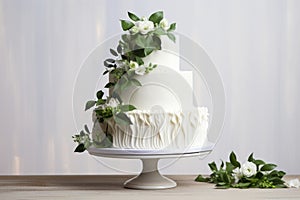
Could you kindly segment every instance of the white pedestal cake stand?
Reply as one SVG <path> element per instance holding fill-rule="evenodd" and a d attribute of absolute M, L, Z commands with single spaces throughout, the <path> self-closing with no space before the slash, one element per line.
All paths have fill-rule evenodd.
<path fill-rule="evenodd" d="M 116 158 L 129 159 L 140 159 L 142 162 L 142 170 L 140 174 L 128 180 L 124 184 L 124 188 L 152 190 L 153 189 L 165 189 L 172 188 L 177 186 L 176 182 L 160 174 L 158 167 L 158 163 L 159 159 L 172 158 L 194 157 L 198 156 L 203 157 L 209 154 L 212 150 L 214 146 L 209 146 L 205 148 L 194 148 L 184 152 L 185 153 L 166 151 L 161 150 L 157 151 L 151 150 L 147 150 L 135 149 L 137 150 L 130 149 L 102 148 L 96 148 L 92 147 L 87 150 L 92 155 L 102 157 Z"/>

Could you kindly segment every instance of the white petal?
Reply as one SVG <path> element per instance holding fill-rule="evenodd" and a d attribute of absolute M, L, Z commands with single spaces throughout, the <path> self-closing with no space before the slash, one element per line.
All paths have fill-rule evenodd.
<path fill-rule="evenodd" d="M 287 182 L 286 183 L 288 187 L 293 188 L 299 188 L 300 187 L 300 183 L 299 179 L 293 179 Z"/>

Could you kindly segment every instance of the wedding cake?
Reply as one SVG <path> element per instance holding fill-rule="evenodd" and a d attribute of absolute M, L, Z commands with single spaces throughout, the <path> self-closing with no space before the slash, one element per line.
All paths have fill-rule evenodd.
<path fill-rule="evenodd" d="M 112 147 L 126 149 L 184 149 L 203 146 L 207 139 L 208 121 L 208 109 L 205 107 L 200 107 L 196 105 L 193 91 L 194 85 L 192 71 L 184 71 L 180 69 L 180 50 L 179 42 L 180 38 L 172 33 L 175 29 L 176 23 L 169 25 L 167 20 L 163 17 L 163 13 L 160 11 L 151 15 L 148 19 L 144 17 L 140 18 L 129 12 L 128 15 L 132 21 L 121 20 L 123 30 L 130 32 L 122 36 L 116 51 L 111 49 L 111 53 L 117 58 L 113 59 L 107 59 L 104 63 L 106 70 L 103 74 L 109 74 L 109 83 L 104 87 L 109 88 L 109 93 L 107 99 L 103 98 L 104 92 L 101 90 L 97 92 L 97 100 L 88 101 L 86 109 L 96 106 L 93 112 L 93 127 L 90 140 L 82 137 L 89 135 L 89 131 L 83 132 L 79 135 L 75 135 L 75 140 L 84 149 L 92 145 L 100 147 Z"/>

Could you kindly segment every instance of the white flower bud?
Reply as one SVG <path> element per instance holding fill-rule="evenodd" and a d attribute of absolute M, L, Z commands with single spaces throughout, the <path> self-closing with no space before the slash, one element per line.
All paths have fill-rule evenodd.
<path fill-rule="evenodd" d="M 138 63 L 134 61 L 130 61 L 129 66 L 130 69 L 135 69 L 139 67 Z"/>
<path fill-rule="evenodd" d="M 165 30 L 168 30 L 169 28 L 170 27 L 167 19 L 164 18 L 160 21 L 159 26 Z"/>

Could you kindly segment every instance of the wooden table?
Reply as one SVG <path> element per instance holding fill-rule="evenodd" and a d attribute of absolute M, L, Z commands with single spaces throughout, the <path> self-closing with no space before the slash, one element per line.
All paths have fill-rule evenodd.
<path fill-rule="evenodd" d="M 123 182 L 133 176 L 107 175 L 85 175 L 67 176 L 63 176 L 0 176 L 0 200 L 27 200 L 31 199 L 46 200 L 62 199 L 79 200 L 90 200 L 95 199 L 112 200 L 117 199 L 124 200 L 128 199 L 133 200 L 157 200 L 164 199 L 181 200 L 194 199 L 201 200 L 224 199 L 240 199 L 244 200 L 249 199 L 277 199 L 275 200 L 284 199 L 284 200 L 291 199 L 300 199 L 300 189 L 291 188 L 287 189 L 229 189 L 225 190 L 219 189 L 215 189 L 212 184 L 200 183 L 193 181 L 196 176 L 187 175 L 183 176 L 168 176 L 177 182 L 178 186 L 176 188 L 163 190 L 151 190 L 147 191 L 143 190 L 135 190 L 123 188 Z M 293 178 L 300 178 L 300 176 L 286 176 L 285 181 Z"/>

